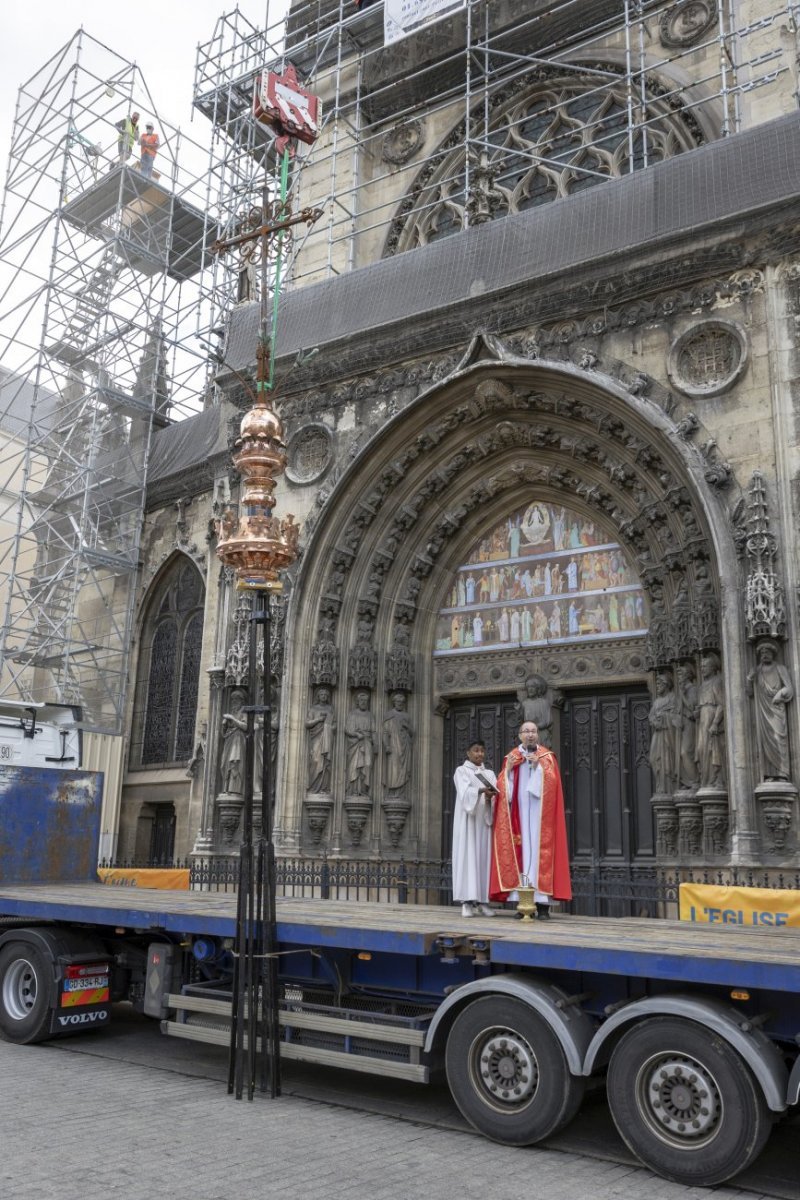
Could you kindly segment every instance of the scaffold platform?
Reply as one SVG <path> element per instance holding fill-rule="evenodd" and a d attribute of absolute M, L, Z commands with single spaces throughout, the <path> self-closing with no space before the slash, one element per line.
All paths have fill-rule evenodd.
<path fill-rule="evenodd" d="M 215 238 L 214 229 L 208 228 L 204 214 L 158 181 L 146 177 L 133 167 L 119 165 L 66 204 L 61 211 L 64 219 L 90 236 L 100 237 L 116 235 L 130 267 L 147 275 L 156 275 L 165 268 L 170 278 L 178 281 L 189 280 L 202 269 L 204 252 Z M 119 214 L 121 222 L 119 229 L 114 229 L 110 223 Z"/>

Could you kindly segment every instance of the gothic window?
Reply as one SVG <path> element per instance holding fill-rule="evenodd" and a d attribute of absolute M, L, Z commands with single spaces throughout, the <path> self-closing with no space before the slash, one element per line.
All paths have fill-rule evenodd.
<path fill-rule="evenodd" d="M 136 687 L 131 752 L 131 766 L 163 765 L 188 761 L 192 755 L 197 700 L 203 627 L 204 585 L 198 570 L 188 559 L 181 555 L 175 558 L 156 583 L 146 606 L 142 629 L 140 663 Z"/>
<path fill-rule="evenodd" d="M 644 596 L 640 581 L 614 537 L 593 520 L 566 507 L 533 500 L 517 509 L 483 535 L 454 575 L 438 618 L 435 655 L 474 654 L 512 647 L 577 643 L 645 636 L 648 624 Z"/>
<path fill-rule="evenodd" d="M 471 130 L 473 139 L 485 142 L 478 154 L 472 147 L 465 162 L 465 125 L 456 128 L 419 174 L 389 232 L 386 255 L 428 244 L 473 225 L 566 197 L 594 185 L 670 158 L 701 144 L 706 138 L 691 108 L 682 109 L 675 95 L 650 78 L 630 95 L 624 76 L 614 80 L 615 67 L 604 64 L 595 71 L 552 72 L 532 83 L 529 76 L 492 98 L 488 137 Z"/>

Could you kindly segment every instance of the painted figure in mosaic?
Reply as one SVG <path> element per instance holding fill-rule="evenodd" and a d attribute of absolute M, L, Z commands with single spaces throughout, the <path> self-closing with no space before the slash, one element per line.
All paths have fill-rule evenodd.
<path fill-rule="evenodd" d="M 757 666 L 748 674 L 748 690 L 754 699 L 758 755 L 761 781 L 790 780 L 790 766 L 787 715 L 787 705 L 794 699 L 794 692 L 787 669 L 777 661 L 777 645 L 768 640 L 759 643 L 756 652 Z"/>
<path fill-rule="evenodd" d="M 404 786 L 409 778 L 411 762 L 411 747 L 413 733 L 410 718 L 406 710 L 406 695 L 398 691 L 391 696 L 392 707 L 383 724 L 383 745 L 386 758 L 386 786 L 389 791 L 399 792 Z"/>
<path fill-rule="evenodd" d="M 701 663 L 701 681 L 698 692 L 697 753 L 700 788 L 721 788 L 723 784 L 724 744 L 724 687 L 718 654 L 711 652 L 703 656 Z"/>
<path fill-rule="evenodd" d="M 347 745 L 347 795 L 368 795 L 370 790 L 376 738 L 374 721 L 369 709 L 370 693 L 363 689 L 356 694 L 354 705 L 348 714 L 345 725 L 345 733 Z"/>
<path fill-rule="evenodd" d="M 327 792 L 330 788 L 331 774 L 331 763 L 334 723 L 330 690 L 326 687 L 319 687 L 316 691 L 315 700 L 308 712 L 305 723 L 305 727 L 308 733 L 308 763 L 307 790 L 313 793 Z"/>
<path fill-rule="evenodd" d="M 674 788 L 676 782 L 675 757 L 675 729 L 674 725 L 675 705 L 672 676 L 665 672 L 656 677 L 656 694 L 649 712 L 649 721 L 651 729 L 650 761 L 654 782 L 654 790 L 656 794 L 670 794 Z"/>

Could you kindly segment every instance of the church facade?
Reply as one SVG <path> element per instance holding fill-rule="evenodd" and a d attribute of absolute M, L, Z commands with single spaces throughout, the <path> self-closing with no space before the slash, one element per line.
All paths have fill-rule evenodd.
<path fill-rule="evenodd" d="M 591 63 L 570 53 L 570 30 L 550 66 L 533 65 L 493 97 L 492 129 L 520 131 L 525 170 L 498 151 L 458 177 L 464 105 L 426 107 L 423 99 L 388 86 L 404 69 L 403 55 L 446 56 L 464 14 L 449 18 L 424 44 L 420 35 L 371 58 L 372 128 L 362 168 L 386 216 L 356 237 L 354 269 L 287 291 L 281 302 L 277 352 L 284 367 L 309 346 L 319 353 L 285 380 L 276 402 L 286 431 L 288 465 L 278 487 L 278 510 L 301 522 L 301 553 L 274 612 L 276 839 L 280 855 L 436 860 L 449 856 L 452 772 L 475 737 L 485 740 L 496 770 L 523 716 L 535 719 L 562 762 L 574 867 L 618 878 L 663 867 L 757 866 L 782 871 L 800 866 L 797 592 L 798 465 L 797 383 L 800 306 L 800 128 L 787 72 L 762 101 L 743 98 L 738 133 L 725 128 L 725 105 L 702 90 L 712 48 L 696 12 L 715 5 L 678 3 L 648 26 L 648 161 L 633 140 L 613 137 L 617 108 L 625 102 L 619 35 L 611 32 Z M 216 522 L 239 493 L 229 454 L 246 401 L 238 376 L 253 370 L 260 304 L 247 287 L 229 315 L 213 402 L 199 415 L 154 435 L 117 845 L 119 858 L 235 854 L 241 835 L 243 748 L 238 712 L 246 701 L 247 604 L 216 557 Z M 509 2 L 490 6 L 498 31 L 533 59 L 543 33 Z M 596 147 L 593 175 L 572 168 L 589 129 Z M 612 79 L 599 102 L 592 72 L 602 68 Z"/>

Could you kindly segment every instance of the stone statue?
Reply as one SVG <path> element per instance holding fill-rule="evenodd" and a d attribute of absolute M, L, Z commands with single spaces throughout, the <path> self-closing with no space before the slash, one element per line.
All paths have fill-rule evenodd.
<path fill-rule="evenodd" d="M 398 691 L 392 694 L 392 708 L 383 724 L 383 746 L 386 757 L 386 790 L 400 792 L 409 778 L 411 761 L 411 746 L 413 733 L 410 718 L 406 710 L 406 695 Z"/>
<path fill-rule="evenodd" d="M 678 686 L 676 690 L 674 720 L 677 732 L 677 745 L 676 750 L 678 785 L 680 789 L 691 790 L 697 786 L 696 740 L 697 726 L 697 690 L 695 669 L 693 663 L 687 662 L 679 665 L 677 669 L 677 678 Z"/>
<path fill-rule="evenodd" d="M 649 722 L 651 727 L 650 762 L 653 774 L 655 794 L 664 795 L 673 792 L 676 783 L 675 738 L 674 720 L 675 714 L 675 699 L 671 674 L 664 672 L 657 675 L 655 687 L 656 693 L 649 714 Z"/>
<path fill-rule="evenodd" d="M 231 697 L 231 713 L 222 715 L 222 729 L 229 727 L 223 742 L 221 760 L 222 792 L 234 795 L 244 795 L 246 756 L 246 737 L 247 719 L 241 712 L 244 702 L 244 695 L 240 692 L 234 692 Z M 263 717 L 257 715 L 254 720 L 254 754 L 253 795 L 259 798 L 261 791 L 263 752 Z"/>
<path fill-rule="evenodd" d="M 777 661 L 777 645 L 770 640 L 759 642 L 756 651 L 757 666 L 748 674 L 748 692 L 754 698 L 755 718 L 760 777 L 762 781 L 790 780 L 790 767 L 787 718 L 786 707 L 794 698 L 793 688 L 787 669 Z"/>
<path fill-rule="evenodd" d="M 550 748 L 552 740 L 552 726 L 553 722 L 551 702 L 548 696 L 548 682 L 540 675 L 534 674 L 526 679 L 525 688 L 525 694 L 519 693 L 520 705 L 520 723 L 531 722 L 536 723 L 539 733 L 539 743 Z"/>
<path fill-rule="evenodd" d="M 230 698 L 231 712 L 222 716 L 222 728 L 225 732 L 221 754 L 220 767 L 222 783 L 222 792 L 235 795 L 242 795 L 244 790 L 245 740 L 246 719 L 241 712 L 244 702 L 243 692 L 235 691 Z"/>
<path fill-rule="evenodd" d="M 701 682 L 698 690 L 697 755 L 700 787 L 718 790 L 724 788 L 724 690 L 719 657 L 715 652 L 709 652 L 701 659 Z"/>
<path fill-rule="evenodd" d="M 334 723 L 330 689 L 324 686 L 316 688 L 314 701 L 308 711 L 305 723 L 309 741 L 308 751 L 307 791 L 314 793 L 329 792 L 331 781 L 331 765 Z"/>
<path fill-rule="evenodd" d="M 345 733 L 347 745 L 347 795 L 368 795 L 370 790 L 376 739 L 374 720 L 369 710 L 370 693 L 362 689 L 355 694 L 354 705 L 346 716 Z"/>

